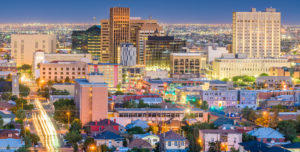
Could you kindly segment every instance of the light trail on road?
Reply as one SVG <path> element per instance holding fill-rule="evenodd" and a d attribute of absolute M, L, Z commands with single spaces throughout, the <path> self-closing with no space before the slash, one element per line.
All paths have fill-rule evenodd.
<path fill-rule="evenodd" d="M 34 104 L 37 109 L 39 112 L 33 114 L 33 122 L 38 135 L 40 138 L 43 145 L 47 150 L 48 151 L 57 151 L 57 150 L 60 146 L 59 141 L 56 130 L 50 118 L 42 105 L 39 100 L 35 99 Z"/>

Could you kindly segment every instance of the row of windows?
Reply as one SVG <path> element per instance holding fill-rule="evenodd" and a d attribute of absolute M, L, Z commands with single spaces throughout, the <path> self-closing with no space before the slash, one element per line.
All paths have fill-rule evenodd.
<path fill-rule="evenodd" d="M 80 75 L 81 74 L 85 75 L 85 72 L 81 72 L 83 73 L 79 72 L 76 74 Z M 65 72 L 60 72 L 61 75 L 65 74 L 63 73 Z M 53 73 L 56 75 L 59 73 L 55 72 Z M 69 75 L 69 72 L 66 72 L 66 75 Z M 47 72 L 43 72 L 44 76 L 46 73 Z M 73 75 L 75 75 L 75 72 L 72 72 Z M 53 74 L 50 72 L 48 72 L 48 74 Z"/>
<path fill-rule="evenodd" d="M 174 146 L 184 146 L 184 142 L 182 141 L 174 141 Z M 168 141 L 168 146 L 172 146 L 172 142 L 170 141 Z"/>
<path fill-rule="evenodd" d="M 81 70 L 84 71 L 86 69 L 84 68 L 79 68 L 81 67 L 77 68 L 77 70 Z M 68 68 L 65 68 L 67 71 L 71 69 L 67 67 Z M 52 68 L 48 68 L 48 70 L 50 70 L 51 72 Z M 73 72 L 76 68 L 72 68 Z M 64 70 L 63 66 L 62 68 L 59 69 Z M 53 68 L 54 69 L 53 70 L 57 70 L 57 68 Z M 45 66 L 43 69 L 44 70 L 46 70 Z"/>
<path fill-rule="evenodd" d="M 184 115 L 184 113 L 121 113 L 120 112 L 119 117 L 180 117 L 180 115 Z M 203 113 L 194 113 L 194 116 L 197 117 L 203 117 Z"/>

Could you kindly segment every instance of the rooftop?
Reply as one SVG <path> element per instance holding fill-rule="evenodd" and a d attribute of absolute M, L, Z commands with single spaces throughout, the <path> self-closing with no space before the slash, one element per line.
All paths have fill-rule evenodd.
<path fill-rule="evenodd" d="M 273 138 L 277 139 L 280 138 L 284 138 L 284 135 L 279 132 L 278 131 L 271 128 L 259 128 L 248 132 L 248 134 L 254 136 L 258 138 Z"/>
<path fill-rule="evenodd" d="M 92 83 L 90 82 L 86 79 L 75 79 L 75 82 L 80 83 L 78 84 L 85 85 L 83 84 L 88 85 L 106 85 L 108 84 L 103 82 L 101 83 Z"/>

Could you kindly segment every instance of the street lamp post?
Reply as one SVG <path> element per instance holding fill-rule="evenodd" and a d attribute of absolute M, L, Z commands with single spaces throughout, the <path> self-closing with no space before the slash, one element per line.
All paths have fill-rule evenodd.
<path fill-rule="evenodd" d="M 68 118 L 68 128 L 69 130 L 70 121 L 70 117 L 71 113 L 69 112 L 66 113 L 66 114 Z"/>

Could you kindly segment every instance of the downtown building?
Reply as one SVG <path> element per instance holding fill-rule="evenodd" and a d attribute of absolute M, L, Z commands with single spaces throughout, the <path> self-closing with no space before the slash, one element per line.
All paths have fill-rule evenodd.
<path fill-rule="evenodd" d="M 257 97 L 258 92 L 254 90 L 204 90 L 200 92 L 200 97 L 202 101 L 207 101 L 209 107 L 219 108 L 226 107 L 232 107 L 243 108 L 247 107 L 251 108 L 255 108 L 258 106 Z"/>
<path fill-rule="evenodd" d="M 86 78 L 87 72 L 87 63 L 78 61 L 53 61 L 49 63 L 41 63 L 40 66 L 40 80 L 45 81 L 43 82 L 54 81 L 63 81 L 61 82 L 68 81 L 73 81 L 74 79 L 81 78 Z"/>
<path fill-rule="evenodd" d="M 78 116 L 80 119 L 83 125 L 85 125 L 92 121 L 97 121 L 108 118 L 108 92 L 107 83 L 104 82 L 103 75 L 100 73 L 89 73 L 86 79 L 75 79 L 75 94 L 74 96 Z"/>
<path fill-rule="evenodd" d="M 130 42 L 130 10 L 129 8 L 117 7 L 113 7 L 115 8 L 110 8 L 109 33 L 110 31 L 110 63 L 120 64 L 121 56 L 120 44 Z"/>
<path fill-rule="evenodd" d="M 241 76 L 245 75 L 250 76 L 258 76 L 263 73 L 269 73 L 270 68 L 275 66 L 278 67 L 290 67 L 292 63 L 287 60 L 289 59 L 279 58 L 248 58 L 241 55 L 227 54 L 220 58 L 215 60 L 212 64 L 212 78 L 215 79 L 231 78 L 235 76 Z"/>
<path fill-rule="evenodd" d="M 180 53 L 184 52 L 182 48 L 186 47 L 186 42 L 185 40 L 175 39 L 174 36 L 148 36 L 148 38 L 146 42 L 144 56 L 145 56 L 144 61 L 144 65 L 146 66 L 146 70 L 149 71 L 163 70 L 170 71 L 170 59 L 171 53 Z"/>
<path fill-rule="evenodd" d="M 258 11 L 254 8 L 252 8 L 251 12 L 233 12 L 233 26 L 232 24 L 233 39 L 232 41 L 233 45 L 232 47 L 233 53 L 238 53 L 247 54 L 250 58 L 273 57 L 280 57 L 281 41 L 281 12 L 276 12 L 276 8 L 266 8 L 264 12 Z"/>
<path fill-rule="evenodd" d="M 170 72 L 172 77 L 175 77 L 182 78 L 186 76 L 188 76 L 185 78 L 193 78 L 193 77 L 197 78 L 201 76 L 205 75 L 206 63 L 206 56 L 200 53 L 172 53 L 170 59 L 170 68 L 171 68 Z"/>
<path fill-rule="evenodd" d="M 11 54 L 17 65 L 17 67 L 27 64 L 32 65 L 33 61 L 33 56 L 34 52 L 38 50 L 42 50 L 47 53 L 52 53 L 56 51 L 56 35 L 38 34 L 14 34 L 12 35 L 11 36 Z"/>
<path fill-rule="evenodd" d="M 116 85 L 122 84 L 122 65 L 118 64 L 108 63 L 88 63 L 88 73 L 102 73 L 103 75 L 104 82 L 107 83 L 109 88 L 114 88 L 118 86 Z"/>
<path fill-rule="evenodd" d="M 79 54 L 86 54 L 88 53 L 92 55 L 93 59 L 100 60 L 101 58 L 102 53 L 101 50 L 101 26 L 99 25 L 95 25 L 93 26 L 92 26 L 86 30 L 82 31 L 73 31 L 71 36 L 72 42 L 72 52 Z"/>

